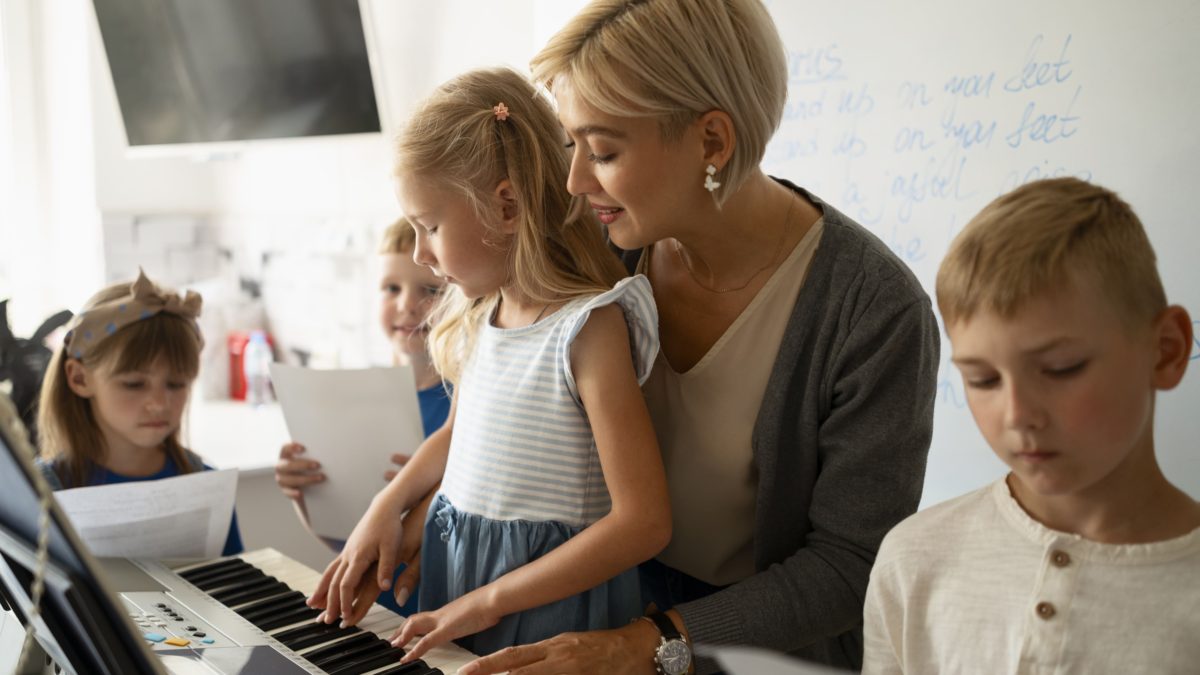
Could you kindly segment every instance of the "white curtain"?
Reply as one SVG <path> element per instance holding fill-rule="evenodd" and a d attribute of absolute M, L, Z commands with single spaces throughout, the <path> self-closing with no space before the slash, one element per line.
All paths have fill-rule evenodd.
<path fill-rule="evenodd" d="M 89 46 L 94 20 L 87 0 L 0 0 L 0 298 L 10 297 L 10 317 L 17 335 L 29 334 L 45 317 L 61 308 L 76 308 L 102 281 L 98 212 L 95 197 L 95 166 L 92 138 Z"/>

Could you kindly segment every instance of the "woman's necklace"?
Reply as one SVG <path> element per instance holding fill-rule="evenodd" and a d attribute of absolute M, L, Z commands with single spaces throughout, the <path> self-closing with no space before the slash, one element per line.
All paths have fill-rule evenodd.
<path fill-rule="evenodd" d="M 712 288 L 700 280 L 695 273 L 688 259 L 683 255 L 682 248 L 678 240 L 675 240 L 675 251 L 679 259 L 683 264 L 692 280 L 701 288 L 711 293 L 722 294 L 743 290 L 761 273 L 773 265 L 779 256 L 787 233 L 787 225 L 796 200 L 795 195 L 790 195 L 789 205 L 782 223 L 780 236 L 775 251 L 769 259 L 749 276 L 744 283 L 734 287 L 719 288 Z"/>

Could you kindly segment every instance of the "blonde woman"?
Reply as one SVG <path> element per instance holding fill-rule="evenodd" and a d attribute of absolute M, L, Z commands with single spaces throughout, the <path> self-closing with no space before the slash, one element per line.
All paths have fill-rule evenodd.
<path fill-rule="evenodd" d="M 606 246 L 596 219 L 562 188 L 569 164 L 551 105 L 524 77 L 508 69 L 471 71 L 441 86 L 414 114 L 397 143 L 396 190 L 402 209 L 417 231 L 414 259 L 445 279 L 450 288 L 432 318 L 429 350 L 440 373 L 455 385 L 449 417 L 378 496 L 324 576 L 310 603 L 325 609 L 324 620 L 355 623 L 380 588 L 388 585 L 403 533 L 400 516 L 442 481 L 426 520 L 421 551 L 420 608 L 392 638 L 396 646 L 409 644 L 406 662 L 451 639 L 481 655 L 550 637 L 565 629 L 585 630 L 623 626 L 642 612 L 637 566 L 661 550 L 669 538 L 670 511 L 660 455 L 640 388 L 657 352 L 657 318 L 648 282 L 641 276 L 628 277 Z"/>
<path fill-rule="evenodd" d="M 612 631 L 567 635 L 477 661 L 461 673 L 653 673 L 712 672 L 712 662 L 692 658 L 692 643 L 757 645 L 840 667 L 861 665 L 863 600 L 874 555 L 886 531 L 917 508 L 931 435 L 939 337 L 929 298 L 911 273 L 882 242 L 821 199 L 792 183 L 765 175 L 759 167 L 767 143 L 779 124 L 787 93 L 785 51 L 771 18 L 759 0 L 599 0 L 588 5 L 533 59 L 534 77 L 552 90 L 573 157 L 568 189 L 589 201 L 632 270 L 649 276 L 660 312 L 661 352 L 643 389 L 665 459 L 673 517 L 673 539 L 655 561 L 642 566 L 644 595 L 656 605 L 646 619 Z"/>

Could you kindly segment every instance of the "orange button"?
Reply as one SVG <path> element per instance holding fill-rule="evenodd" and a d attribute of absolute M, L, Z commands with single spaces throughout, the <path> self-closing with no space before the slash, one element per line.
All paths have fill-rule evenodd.
<path fill-rule="evenodd" d="M 1048 620 L 1055 616 L 1056 612 L 1054 605 L 1048 602 L 1039 602 L 1036 606 L 1035 610 L 1040 619 Z"/>
<path fill-rule="evenodd" d="M 170 645 L 182 647 L 191 644 L 189 640 L 182 638 L 175 637 L 175 638 L 166 639 L 165 643 Z"/>
<path fill-rule="evenodd" d="M 1050 559 L 1053 565 L 1060 568 L 1066 567 L 1071 563 L 1071 559 L 1068 553 L 1060 550 L 1056 550 L 1051 553 Z"/>

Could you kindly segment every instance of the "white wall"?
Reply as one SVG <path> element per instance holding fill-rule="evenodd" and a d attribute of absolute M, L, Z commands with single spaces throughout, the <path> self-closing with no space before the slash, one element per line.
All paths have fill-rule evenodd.
<path fill-rule="evenodd" d="M 0 258 L 13 300 L 11 306 L 13 323 L 19 334 L 30 332 L 51 309 L 78 300 L 83 285 L 92 285 L 101 277 L 95 189 L 91 173 L 92 141 L 88 95 L 88 23 L 76 0 L 7 0 L 3 6 L 3 39 L 8 76 L 3 80 L 9 103 L 0 133 L 5 134 L 6 166 L 0 177 L 6 179 L 3 209 L 5 243 Z"/>

